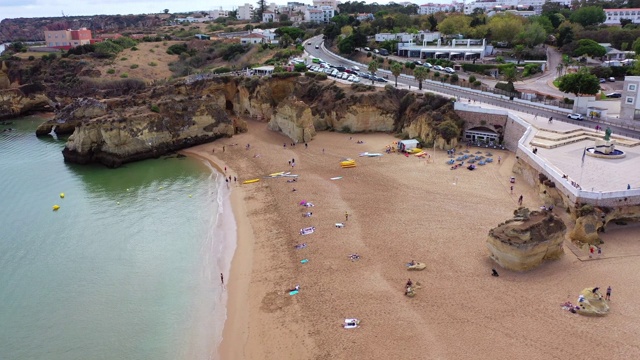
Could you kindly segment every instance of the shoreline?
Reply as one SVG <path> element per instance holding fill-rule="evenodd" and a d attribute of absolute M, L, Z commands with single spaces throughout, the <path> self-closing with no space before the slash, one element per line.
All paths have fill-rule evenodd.
<path fill-rule="evenodd" d="M 244 358 L 243 351 L 244 346 L 236 346 L 240 344 L 245 344 L 247 340 L 248 311 L 243 311 L 246 307 L 251 269 L 254 238 L 253 231 L 247 216 L 244 201 L 244 192 L 238 184 L 229 187 L 229 198 L 232 210 L 231 214 L 235 221 L 235 248 L 231 256 L 230 267 L 224 276 L 227 295 L 226 303 L 222 304 L 225 308 L 224 323 L 220 341 L 217 345 L 215 351 L 218 359 L 237 359 Z M 211 143 L 180 150 L 180 153 L 208 162 L 211 166 L 224 176 L 224 167 L 228 168 L 225 175 L 238 176 L 226 163 L 213 154 L 209 154 L 207 148 L 211 148 Z"/>
<path fill-rule="evenodd" d="M 202 154 L 219 168 L 231 163 L 240 181 L 259 177 L 262 181 L 232 189 L 232 209 L 238 225 L 237 246 L 231 265 L 226 319 L 218 354 L 222 360 L 326 358 L 337 359 L 409 358 L 414 357 L 453 359 L 471 358 L 486 359 L 581 357 L 585 346 L 566 342 L 566 336 L 589 336 L 594 357 L 610 355 L 607 345 L 616 344 L 615 359 L 639 357 L 640 351 L 633 338 L 636 321 L 629 316 L 640 303 L 633 295 L 640 290 L 640 285 L 632 275 L 640 271 L 640 264 L 622 254 L 640 254 L 640 243 L 607 239 L 602 261 L 582 262 L 565 246 L 565 256 L 522 274 L 498 268 L 500 278 L 489 275 L 496 264 L 489 259 L 486 244 L 488 230 L 513 217 L 519 195 L 524 195 L 524 206 L 535 209 L 543 204 L 536 187 L 529 186 L 519 174 L 512 173 L 516 155 L 507 151 L 493 151 L 494 156 L 502 155 L 502 162 L 480 167 L 475 171 L 449 169 L 444 151 L 433 153 L 432 162 L 390 153 L 378 158 L 356 157 L 363 151 L 378 152 L 397 139 L 388 134 L 348 134 L 320 131 L 308 146 L 282 146 L 290 141 L 283 134 L 268 130 L 266 123 L 250 120 L 248 132 L 184 151 Z M 588 286 L 613 286 L 615 307 L 606 318 L 591 319 L 564 312 L 559 305 Z M 300 176 L 296 182 L 262 176 L 286 169 Z M 408 277 L 422 285 L 413 299 L 402 295 Z M 428 264 L 424 272 L 408 272 L 404 264 L 412 259 Z M 345 318 L 360 318 L 360 328 L 347 331 L 340 326 Z M 356 168 L 341 169 L 338 162 L 347 156 L 356 159 Z M 315 203 L 312 218 L 301 215 L 310 210 L 299 205 L 301 199 Z M 315 226 L 315 233 L 301 237 L 298 229 Z M 301 291 L 290 297 L 285 290 L 299 284 Z M 511 192 L 510 176 L 518 178 Z M 294 247 L 303 242 L 309 246 L 301 250 Z M 342 229 L 334 226 L 339 221 L 347 224 Z M 349 257 L 353 253 L 360 255 L 356 262 Z M 295 168 L 286 164 L 295 157 Z M 472 147 L 471 152 L 488 150 Z M 625 231 L 632 238 L 633 228 Z M 217 151 L 226 145 L 226 153 Z"/>

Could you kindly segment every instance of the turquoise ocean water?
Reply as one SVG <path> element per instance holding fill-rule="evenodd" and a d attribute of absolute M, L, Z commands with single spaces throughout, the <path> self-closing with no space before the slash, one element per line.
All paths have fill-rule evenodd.
<path fill-rule="evenodd" d="M 65 139 L 36 138 L 33 131 L 42 120 L 36 117 L 27 117 L 0 128 L 0 307 L 0 360 L 57 359 L 214 359 L 225 316 L 226 293 L 220 287 L 219 272 L 227 274 L 231 255 L 235 246 L 235 228 L 222 176 L 199 160 L 188 158 L 173 158 L 142 161 L 114 169 L 97 166 L 83 166 L 64 163 L 61 153 Z M 11 132 L 1 132 L 6 127 L 16 128 Z M 51 211 L 54 204 L 61 206 L 58 211 Z"/>

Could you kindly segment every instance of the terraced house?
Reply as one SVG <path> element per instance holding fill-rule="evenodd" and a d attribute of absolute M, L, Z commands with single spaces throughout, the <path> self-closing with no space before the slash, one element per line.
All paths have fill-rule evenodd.
<path fill-rule="evenodd" d="M 45 30 L 45 39 L 47 47 L 67 50 L 74 47 L 91 43 L 92 37 L 91 29 L 81 28 L 77 30 L 70 30 L 72 29 L 53 31 Z"/>

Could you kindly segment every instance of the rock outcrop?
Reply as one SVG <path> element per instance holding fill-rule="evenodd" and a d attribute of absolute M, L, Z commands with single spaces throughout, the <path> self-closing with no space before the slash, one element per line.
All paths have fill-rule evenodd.
<path fill-rule="evenodd" d="M 565 237 L 566 227 L 562 221 L 551 212 L 541 212 L 535 211 L 530 213 L 527 208 L 520 208 L 514 212 L 515 217 L 489 231 L 487 243 L 491 258 L 497 263 L 504 268 L 516 271 L 525 271 L 535 268 L 546 260 L 559 258 L 563 253 L 562 245 Z"/>
<path fill-rule="evenodd" d="M 50 102 L 48 98 L 43 94 L 33 94 L 27 95 L 18 88 L 14 89 L 0 90 L 0 120 L 23 116 L 37 112 L 51 111 Z"/>
<path fill-rule="evenodd" d="M 582 315 L 589 316 L 604 316 L 608 314 L 610 308 L 607 302 L 599 291 L 597 291 L 597 288 L 586 288 L 581 291 L 578 301 L 576 305 L 577 309 L 577 313 Z"/>
<path fill-rule="evenodd" d="M 76 107 L 65 113 L 73 114 L 72 121 L 78 122 L 63 151 L 65 161 L 83 164 L 93 162 L 98 162 L 110 167 L 117 167 L 123 163 L 155 157 L 187 147 L 209 142 L 221 137 L 231 137 L 234 132 L 233 122 L 222 108 L 205 97 L 193 98 L 174 94 L 171 98 L 163 97 L 156 99 L 125 99 L 98 104 L 94 101 L 84 100 L 84 106 Z M 154 104 L 149 106 L 151 100 Z"/>
<path fill-rule="evenodd" d="M 78 100 L 58 112 L 56 118 L 41 126 L 39 134 L 48 134 L 54 127 L 57 134 L 76 128 L 64 152 L 66 161 L 85 163 L 95 161 L 114 167 L 124 162 L 160 155 L 165 152 L 245 131 L 247 126 L 241 119 L 248 117 L 268 121 L 268 129 L 281 132 L 296 142 L 307 142 L 313 139 L 317 131 L 328 129 L 349 132 L 403 132 L 415 121 L 420 121 L 423 136 L 430 139 L 438 139 L 437 124 L 448 121 L 455 127 L 461 124 L 450 102 L 444 98 L 419 96 L 409 92 L 390 88 L 359 92 L 348 86 L 339 87 L 333 82 L 324 82 L 304 77 L 274 78 L 268 79 L 233 77 L 216 77 L 211 79 L 179 82 L 143 88 L 130 95 L 103 100 L 89 99 Z"/>

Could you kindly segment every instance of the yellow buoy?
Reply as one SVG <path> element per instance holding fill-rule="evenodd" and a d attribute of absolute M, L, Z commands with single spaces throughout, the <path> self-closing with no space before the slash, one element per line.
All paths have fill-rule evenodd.
<path fill-rule="evenodd" d="M 60 198 L 64 198 L 65 196 L 65 194 L 64 193 L 60 193 Z"/>
<path fill-rule="evenodd" d="M 53 208 L 53 211 L 57 211 L 60 207 L 59 205 L 55 205 L 51 208 Z"/>
<path fill-rule="evenodd" d="M 193 196 L 190 194 L 189 197 L 190 198 Z"/>

